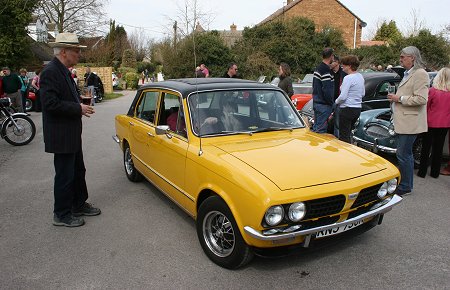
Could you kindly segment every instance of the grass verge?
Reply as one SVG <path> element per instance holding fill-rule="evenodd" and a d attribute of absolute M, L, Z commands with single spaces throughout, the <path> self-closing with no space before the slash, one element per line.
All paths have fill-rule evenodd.
<path fill-rule="evenodd" d="M 123 96 L 123 94 L 122 93 L 118 93 L 115 92 L 111 93 L 105 93 L 104 98 L 104 100 L 109 100 L 117 98 Z"/>

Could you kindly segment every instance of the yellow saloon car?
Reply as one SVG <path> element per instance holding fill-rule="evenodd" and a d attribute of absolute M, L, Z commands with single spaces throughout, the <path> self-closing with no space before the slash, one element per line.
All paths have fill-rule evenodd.
<path fill-rule="evenodd" d="M 381 223 L 383 215 L 403 199 L 394 193 L 399 180 L 399 172 L 396 167 L 384 159 L 368 151 L 340 141 L 330 136 L 317 134 L 308 129 L 288 97 L 278 87 L 245 80 L 213 78 L 170 80 L 146 85 L 140 88 L 127 114 L 115 116 L 116 140 L 123 152 L 125 172 L 129 180 L 136 182 L 145 178 L 196 220 L 197 235 L 204 252 L 216 264 L 232 270 L 248 263 L 256 252 L 270 248 L 297 246 L 308 247 L 356 228 L 367 229 Z"/>

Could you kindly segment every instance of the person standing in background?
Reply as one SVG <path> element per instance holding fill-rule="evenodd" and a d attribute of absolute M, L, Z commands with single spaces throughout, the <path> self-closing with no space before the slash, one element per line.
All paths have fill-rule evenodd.
<path fill-rule="evenodd" d="M 388 98 L 392 105 L 394 129 L 397 137 L 397 149 L 396 154 L 398 161 L 398 165 L 401 176 L 401 181 L 394 193 L 403 196 L 409 194 L 413 189 L 414 159 L 412 150 L 414 142 L 419 134 L 427 131 L 427 107 L 429 80 L 419 49 L 413 46 L 409 46 L 401 49 L 400 63 L 405 69 L 404 76 L 398 87 L 397 94 L 388 94 Z"/>
<path fill-rule="evenodd" d="M 339 106 L 339 140 L 349 143 L 351 143 L 351 131 L 353 126 L 359 117 L 361 112 L 361 107 L 362 99 L 365 94 L 364 78 L 357 70 L 360 63 L 358 57 L 354 55 L 350 55 L 342 58 L 342 64 L 344 72 L 348 75 L 343 80 L 339 97 L 335 101 L 336 105 Z"/>
<path fill-rule="evenodd" d="M 21 93 L 22 83 L 20 78 L 17 74 L 13 73 L 11 73 L 11 70 L 7 67 L 3 67 L 2 71 L 4 75 L 3 80 L 3 89 L 7 96 L 11 99 L 12 105 L 18 112 L 23 112 L 22 97 Z"/>
<path fill-rule="evenodd" d="M 19 72 L 20 74 L 19 76 L 22 84 L 21 91 L 22 100 L 23 112 L 26 112 L 26 102 L 28 93 L 28 89 L 29 79 L 27 76 L 27 72 L 25 68 L 21 68 Z"/>
<path fill-rule="evenodd" d="M 236 63 L 230 63 L 228 66 L 228 70 L 226 71 L 222 77 L 225 78 L 237 78 L 237 76 L 238 68 Z"/>
<path fill-rule="evenodd" d="M 325 48 L 322 52 L 322 62 L 317 67 L 314 72 L 313 85 L 313 100 L 314 120 L 313 131 L 317 133 L 327 133 L 327 129 L 328 119 L 331 115 L 333 106 L 334 85 L 331 73 L 330 66 L 333 61 L 333 53 L 335 51 L 331 48 Z"/>
<path fill-rule="evenodd" d="M 42 110 L 41 100 L 40 93 L 40 74 L 41 70 L 39 69 L 35 71 L 35 76 L 33 77 L 31 85 L 33 90 L 34 90 L 35 96 L 35 111 L 37 112 L 41 112 Z"/>
<path fill-rule="evenodd" d="M 330 66 L 332 73 L 333 77 L 334 91 L 333 101 L 335 102 L 338 97 L 339 97 L 340 93 L 340 88 L 342 84 L 344 78 L 347 74 L 342 69 L 339 56 L 335 54 L 333 57 L 333 61 Z M 339 138 L 339 106 L 335 106 L 334 111 L 334 122 L 333 130 L 329 129 L 329 133 L 333 133 L 336 138 Z"/>
<path fill-rule="evenodd" d="M 433 80 L 433 86 L 429 91 L 427 106 L 427 112 L 428 132 L 422 133 L 422 145 L 419 169 L 417 173 L 417 176 L 424 178 L 427 172 L 428 165 L 431 165 L 430 177 L 439 178 L 442 155 L 446 135 L 450 127 L 450 68 L 442 68 Z"/>
<path fill-rule="evenodd" d="M 294 93 L 292 83 L 292 81 L 290 77 L 291 73 L 290 67 L 287 63 L 281 62 L 279 68 L 279 72 L 278 72 L 280 80 L 278 84 L 278 87 L 282 89 L 290 98 Z"/>
<path fill-rule="evenodd" d="M 201 71 L 202 71 L 206 78 L 210 77 L 209 69 L 204 65 L 206 64 L 201 64 L 200 67 Z"/>

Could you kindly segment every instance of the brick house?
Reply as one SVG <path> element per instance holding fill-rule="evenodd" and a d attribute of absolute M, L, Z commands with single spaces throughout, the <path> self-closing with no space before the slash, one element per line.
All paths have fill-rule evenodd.
<path fill-rule="evenodd" d="M 316 30 L 320 30 L 327 26 L 332 26 L 342 31 L 345 44 L 347 47 L 352 48 L 359 47 L 361 43 L 362 28 L 367 24 L 363 21 L 338 0 L 287 0 L 287 4 L 278 10 L 258 24 L 259 25 L 273 21 L 280 21 L 294 17 L 304 17 L 312 20 L 316 25 Z"/>

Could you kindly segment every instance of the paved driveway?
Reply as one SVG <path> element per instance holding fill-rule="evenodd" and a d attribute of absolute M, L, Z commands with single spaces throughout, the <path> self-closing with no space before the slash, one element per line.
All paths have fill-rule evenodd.
<path fill-rule="evenodd" d="M 274 259 L 256 258 L 245 268 L 235 271 L 225 270 L 210 262 L 203 253 L 197 240 L 194 221 L 147 182 L 130 183 L 123 172 L 121 152 L 111 137 L 114 133 L 114 115 L 126 112 L 135 92 L 129 92 L 123 97 L 98 104 L 95 115 L 89 119 L 85 118 L 83 138 L 90 201 L 103 210 L 99 217 L 87 217 L 85 226 L 71 229 L 51 226 L 53 173 L 52 156 L 43 152 L 41 113 L 31 113 L 39 131 L 34 141 L 23 147 L 14 147 L 0 139 L 0 289 L 84 289 L 88 288 L 141 289 L 393 289 L 448 289 L 450 281 L 450 256 L 449 252 L 450 230 L 450 177 L 415 179 L 415 190 L 413 195 L 406 197 L 402 204 L 386 215 L 382 225 L 349 241 L 339 243 L 327 249 Z"/>

